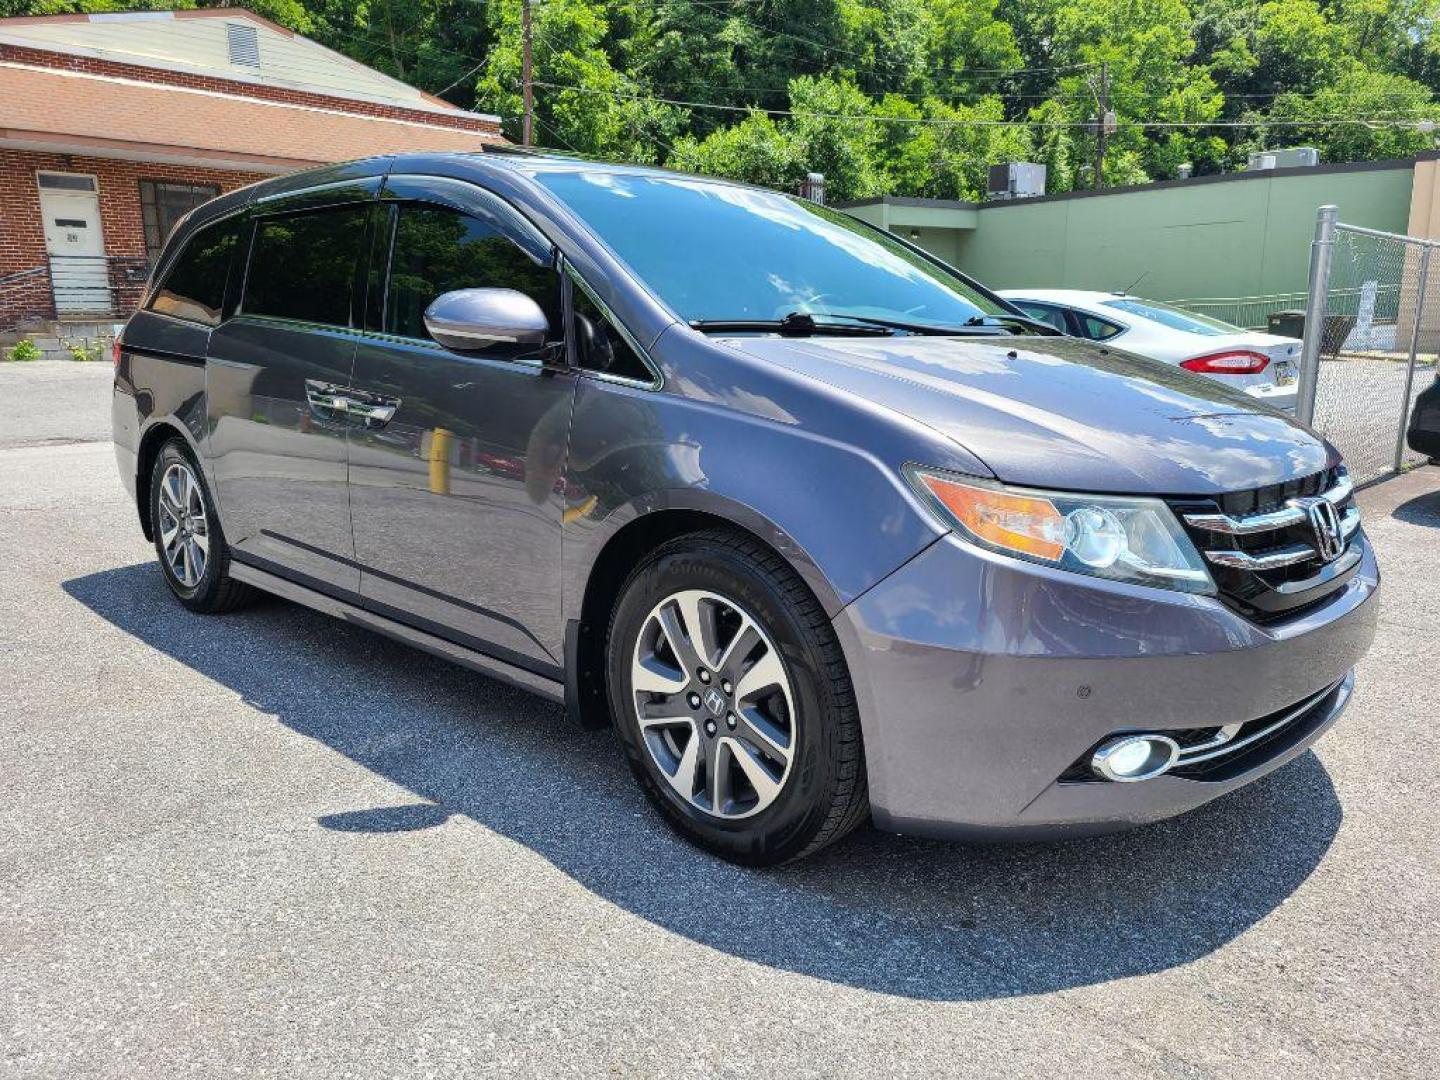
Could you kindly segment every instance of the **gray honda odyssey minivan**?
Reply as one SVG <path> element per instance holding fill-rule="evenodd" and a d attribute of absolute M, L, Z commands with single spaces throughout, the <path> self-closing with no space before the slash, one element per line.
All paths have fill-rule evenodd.
<path fill-rule="evenodd" d="M 266 181 L 201 205 L 173 233 L 117 349 L 113 423 L 119 466 L 172 593 L 193 612 L 231 611 L 261 590 L 301 602 L 562 701 L 578 726 L 611 726 L 648 798 L 682 834 L 730 860 L 768 864 L 813 852 L 869 818 L 884 829 L 947 836 L 1022 838 L 1101 831 L 1175 815 L 1262 776 L 1303 752 L 1341 714 L 1374 631 L 1379 575 L 1339 453 L 1296 422 L 1202 377 L 1053 332 L 922 250 L 827 207 L 720 180 L 539 155 L 489 153 L 384 157 Z"/>

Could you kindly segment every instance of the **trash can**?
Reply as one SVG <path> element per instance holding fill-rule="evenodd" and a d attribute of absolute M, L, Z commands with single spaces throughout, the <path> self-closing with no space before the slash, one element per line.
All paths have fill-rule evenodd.
<path fill-rule="evenodd" d="M 1357 320 L 1354 315 L 1326 315 L 1324 322 L 1324 330 L 1321 342 L 1321 353 L 1332 357 L 1338 354 L 1354 328 Z M 1268 333 L 1275 335 L 1303 340 L 1305 328 L 1305 312 L 1300 310 L 1284 310 L 1271 313 L 1267 320 Z"/>
<path fill-rule="evenodd" d="M 1298 339 L 1303 337 L 1305 314 L 1304 310 L 1283 310 L 1270 313 L 1267 320 L 1268 332 L 1273 335 Z"/>

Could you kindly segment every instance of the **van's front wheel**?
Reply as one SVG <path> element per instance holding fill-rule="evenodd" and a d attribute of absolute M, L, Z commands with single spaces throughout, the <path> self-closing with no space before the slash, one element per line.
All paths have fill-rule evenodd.
<path fill-rule="evenodd" d="M 822 608 L 801 580 L 775 554 L 744 534 L 716 531 L 678 538 L 656 551 L 630 575 L 613 614 L 607 646 L 608 681 L 617 728 L 633 770 L 650 799 L 681 834 L 729 860 L 760 865 L 795 859 L 838 839 L 866 817 L 867 803 L 858 714 L 839 644 Z"/>

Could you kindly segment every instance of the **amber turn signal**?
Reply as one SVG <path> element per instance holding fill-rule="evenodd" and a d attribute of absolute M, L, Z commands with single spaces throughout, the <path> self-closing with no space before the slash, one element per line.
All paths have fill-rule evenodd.
<path fill-rule="evenodd" d="M 916 477 L 959 523 L 977 538 L 999 549 L 1013 551 L 1046 561 L 1059 562 L 1064 551 L 1065 518 L 1050 500 L 982 486 L 966 484 L 930 473 L 916 471 Z"/>

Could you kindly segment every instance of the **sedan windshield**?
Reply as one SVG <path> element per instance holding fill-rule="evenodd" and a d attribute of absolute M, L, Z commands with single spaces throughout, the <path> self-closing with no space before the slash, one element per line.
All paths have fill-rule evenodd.
<path fill-rule="evenodd" d="M 623 260 L 659 299 L 687 322 L 775 321 L 796 313 L 864 317 L 939 327 L 959 327 L 978 317 L 1005 314 L 1006 309 L 914 251 L 840 212 L 771 192 L 692 178 L 567 169 L 537 171 L 535 178 L 571 208 Z"/>

